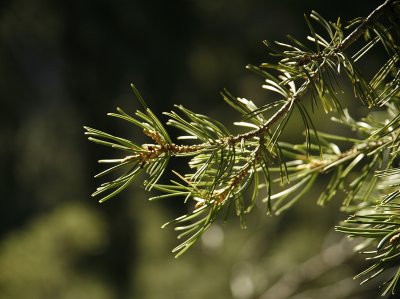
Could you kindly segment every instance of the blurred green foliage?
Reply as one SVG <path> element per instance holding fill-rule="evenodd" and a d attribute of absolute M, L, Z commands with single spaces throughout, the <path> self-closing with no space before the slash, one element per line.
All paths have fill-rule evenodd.
<path fill-rule="evenodd" d="M 82 262 L 84 258 L 101 249 L 107 240 L 101 216 L 83 205 L 73 204 L 60 206 L 50 213 L 33 220 L 22 230 L 18 230 L 4 238 L 0 247 L 0 280 L 1 298 L 47 298 L 51 297 L 62 298 L 113 298 L 105 283 L 98 278 L 95 273 L 87 273 Z"/>
<path fill-rule="evenodd" d="M 118 105 L 135 109 L 129 83 L 134 82 L 156 112 L 169 110 L 173 103 L 182 103 L 194 110 L 214 116 L 228 125 L 236 115 L 227 113 L 218 93 L 226 86 L 240 96 L 252 96 L 257 101 L 267 100 L 259 87 L 260 80 L 243 69 L 247 63 L 259 64 L 267 56 L 261 40 L 282 39 L 286 33 L 302 37 L 307 29 L 302 14 L 314 9 L 329 19 L 363 16 L 375 6 L 374 0 L 369 3 L 306 1 L 219 0 L 143 1 L 91 1 L 7 0 L 0 3 L 0 181 L 0 298 L 105 298 L 269 298 L 273 299 L 288 298 L 297 293 L 297 298 L 310 298 L 305 291 L 314 290 L 337 283 L 357 272 L 346 266 L 322 263 L 320 275 L 308 278 L 301 274 L 302 264 L 325 248 L 337 243 L 338 237 L 326 235 L 332 224 L 343 218 L 332 205 L 323 209 L 315 206 L 313 199 L 300 203 L 296 209 L 276 218 L 267 217 L 262 206 L 254 213 L 247 230 L 241 230 L 234 220 L 228 228 L 221 223 L 192 251 L 178 260 L 173 259 L 174 233 L 159 229 L 162 223 L 183 211 L 180 201 L 162 205 L 147 202 L 142 190 L 132 189 L 121 197 L 102 206 L 89 198 L 96 182 L 89 178 L 99 170 L 93 161 L 108 155 L 88 143 L 82 136 L 82 125 L 88 124 L 119 131 L 128 136 L 136 136 L 128 128 L 105 122 L 104 114 Z M 339 298 L 375 298 L 375 294 L 369 295 L 368 287 L 358 288 L 357 282 L 346 282 L 346 292 Z M 284 292 L 279 285 L 280 279 L 293 279 Z M 298 274 L 288 278 L 287 273 Z"/>

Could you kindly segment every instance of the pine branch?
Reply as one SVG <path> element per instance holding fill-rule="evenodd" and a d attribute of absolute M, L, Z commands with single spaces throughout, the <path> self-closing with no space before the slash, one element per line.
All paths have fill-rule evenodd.
<path fill-rule="evenodd" d="M 183 133 L 177 140 L 195 140 L 191 143 L 173 143 L 163 124 L 151 110 L 133 84 L 132 88 L 143 108 L 131 116 L 119 108 L 108 115 L 127 121 L 140 128 L 151 143 L 141 144 L 91 128 L 85 127 L 89 140 L 125 152 L 125 157 L 98 161 L 113 165 L 95 177 L 118 173 L 118 178 L 102 184 L 92 196 L 102 195 L 100 202 L 104 202 L 123 190 L 143 173 L 147 175 L 144 185 L 147 190 L 155 189 L 163 193 L 150 199 L 182 198 L 190 205 L 188 213 L 166 224 L 173 224 L 180 233 L 178 238 L 185 240 L 173 250 L 178 256 L 190 248 L 215 221 L 235 210 L 244 228 L 245 217 L 252 209 L 261 191 L 264 190 L 269 214 L 279 214 L 292 206 L 309 192 L 319 177 L 329 176 L 329 182 L 317 201 L 320 205 L 332 199 L 339 190 L 345 194 L 342 209 L 350 213 L 357 213 L 337 229 L 350 235 L 372 238 L 380 244 L 392 241 L 385 252 L 394 260 L 400 255 L 400 247 L 397 242 L 399 228 L 384 216 L 395 214 L 398 207 L 395 203 L 400 197 L 398 177 L 400 173 L 392 166 L 400 150 L 400 92 L 399 45 L 396 38 L 400 31 L 400 2 L 396 0 L 387 0 L 366 17 L 353 20 L 349 26 L 355 28 L 345 36 L 340 19 L 331 23 L 314 11 L 305 19 L 310 31 L 309 46 L 290 36 L 287 43 L 277 42 L 265 42 L 274 59 L 258 67 L 250 65 L 246 67 L 263 78 L 265 82 L 261 88 L 273 93 L 277 100 L 259 107 L 250 100 L 235 97 L 225 90 L 222 94 L 223 100 L 241 114 L 242 119 L 234 124 L 247 129 L 246 133 L 234 134 L 218 121 L 192 111 L 180 105 L 175 107 L 176 111 L 163 113 L 170 118 L 166 124 L 176 128 Z M 373 107 L 385 107 L 378 118 L 373 112 L 360 121 L 353 120 L 340 97 L 343 76 L 354 86 L 353 95 L 372 111 Z M 359 134 L 357 139 L 319 132 L 314 124 L 312 115 L 318 105 L 322 105 L 326 113 L 333 112 L 335 122 L 345 126 Z M 370 50 L 381 45 L 387 54 L 386 62 L 378 69 L 372 79 L 368 80 L 356 66 Z M 294 111 L 298 111 L 304 126 L 304 144 L 293 144 L 283 141 L 281 137 Z M 177 179 L 165 185 L 159 182 L 168 166 L 169 160 L 176 157 L 188 158 L 191 171 L 185 174 L 175 172 Z M 378 263 L 363 274 L 377 270 L 371 278 L 387 269 L 386 257 L 377 252 Z M 348 48 L 362 37 L 366 38 L 362 46 L 352 55 L 347 53 Z M 387 289 L 395 290 L 400 274 L 395 274 Z M 394 178 L 395 184 L 384 184 L 382 177 Z M 321 25 L 325 33 L 315 31 L 314 23 Z M 375 222 L 376 206 L 383 211 Z M 347 148 L 341 149 L 337 142 L 346 142 Z M 308 98 L 311 109 L 306 106 Z"/>

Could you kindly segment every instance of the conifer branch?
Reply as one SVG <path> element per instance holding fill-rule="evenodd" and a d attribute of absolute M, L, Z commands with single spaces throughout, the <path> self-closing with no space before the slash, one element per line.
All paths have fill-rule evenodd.
<path fill-rule="evenodd" d="M 122 191 L 142 173 L 147 175 L 144 185 L 146 190 L 156 189 L 163 194 L 151 198 L 152 200 L 179 197 L 189 204 L 188 213 L 166 224 L 173 224 L 183 242 L 173 250 L 178 256 L 190 248 L 212 224 L 220 218 L 224 210 L 228 216 L 233 209 L 245 227 L 245 218 L 262 192 L 270 214 L 279 214 L 292 206 L 309 192 L 319 177 L 328 175 L 329 181 L 316 202 L 321 205 L 333 198 L 338 191 L 345 193 L 342 209 L 354 215 L 336 229 L 351 236 L 360 236 L 366 239 L 363 246 L 377 245 L 374 258 L 377 262 L 362 274 L 374 277 L 400 261 L 400 230 L 397 212 L 400 200 L 400 170 L 393 166 L 400 150 L 400 76 L 399 63 L 400 1 L 387 0 L 364 18 L 356 19 L 349 24 L 355 29 L 345 36 L 340 19 L 331 23 L 314 11 L 305 19 L 310 31 L 309 46 L 290 36 L 287 43 L 264 41 L 273 56 L 272 62 L 246 67 L 266 80 L 262 88 L 274 94 L 276 101 L 259 106 L 247 99 L 235 97 L 225 90 L 222 94 L 223 100 L 241 114 L 242 119 L 234 124 L 247 129 L 245 133 L 234 134 L 218 121 L 192 111 L 180 105 L 173 111 L 163 113 L 169 117 L 167 124 L 183 132 L 177 140 L 195 140 L 191 143 L 173 143 L 163 124 L 151 110 L 133 85 L 133 89 L 143 109 L 130 116 L 121 109 L 108 115 L 127 121 L 140 128 L 151 143 L 141 144 L 85 126 L 89 140 L 125 152 L 124 158 L 99 160 L 112 166 L 95 177 L 118 173 L 118 178 L 102 184 L 92 195 L 102 195 L 101 203 Z M 357 139 L 320 132 L 314 124 L 312 115 L 318 105 L 335 115 L 332 120 L 358 133 Z M 352 119 L 340 95 L 344 76 L 353 87 L 353 94 L 374 113 L 373 107 L 381 107 L 379 117 L 372 113 L 359 121 Z M 387 54 L 386 61 L 376 72 L 372 79 L 367 79 L 356 65 L 372 48 L 382 46 Z M 298 111 L 304 126 L 304 144 L 293 144 L 283 141 L 281 137 L 294 111 Z M 175 172 L 177 179 L 165 184 L 159 182 L 168 166 L 171 157 L 186 157 L 191 170 L 185 174 Z M 352 56 L 345 50 L 365 36 L 363 44 Z M 389 282 L 387 291 L 396 289 L 400 273 L 400 269 Z M 316 32 L 314 23 L 321 25 L 325 32 Z M 341 149 L 337 142 L 345 143 L 347 147 Z"/>

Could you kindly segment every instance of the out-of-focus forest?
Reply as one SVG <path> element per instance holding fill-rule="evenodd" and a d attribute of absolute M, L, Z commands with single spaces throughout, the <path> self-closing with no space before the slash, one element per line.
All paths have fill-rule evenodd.
<path fill-rule="evenodd" d="M 374 283 L 360 287 L 352 278 L 362 266 L 362 261 L 352 257 L 350 243 L 342 241 L 342 236 L 332 232 L 331 227 L 346 216 L 338 211 L 338 203 L 333 202 L 324 207 L 317 207 L 314 197 L 304 200 L 284 215 L 272 217 L 266 215 L 266 208 L 261 205 L 248 217 L 248 230 L 241 230 L 236 219 L 213 226 L 195 247 L 176 261 L 170 251 L 176 243 L 175 234 L 171 229 L 161 229 L 161 224 L 186 211 L 182 201 L 147 202 L 149 195 L 137 184 L 102 205 L 89 196 L 100 182 L 92 177 L 103 168 L 95 163 L 98 159 L 112 157 L 112 151 L 89 143 L 83 135 L 82 125 L 88 125 L 137 140 L 144 137 L 125 123 L 110 119 L 104 115 L 120 106 L 131 113 L 139 107 L 129 84 L 134 82 L 155 113 L 171 110 L 174 103 L 180 103 L 195 111 L 215 117 L 225 124 L 232 123 L 238 115 L 224 104 L 218 93 L 225 87 L 237 96 L 252 98 L 258 103 L 268 100 L 260 86 L 261 79 L 245 70 L 246 63 L 258 65 L 269 58 L 263 40 L 284 40 L 287 33 L 304 40 L 308 30 L 303 15 L 314 9 L 328 19 L 334 20 L 340 15 L 344 21 L 368 14 L 380 1 L 334 1 L 256 0 L 98 1 L 2 0 L 0 4 L 0 200 L 0 298 L 60 299 L 101 298 L 193 298 L 277 299 L 290 298 L 375 298 L 379 295 Z M 320 128 L 330 130 L 323 122 Z M 176 162 L 172 168 L 181 166 Z"/>

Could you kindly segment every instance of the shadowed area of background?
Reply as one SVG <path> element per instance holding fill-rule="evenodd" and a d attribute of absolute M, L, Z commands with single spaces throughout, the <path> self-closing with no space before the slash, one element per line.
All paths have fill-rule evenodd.
<path fill-rule="evenodd" d="M 81 1 L 16 0 L 0 2 L 0 200 L 0 298 L 105 298 L 239 298 L 321 298 L 321 293 L 326 298 L 376 298 L 369 286 L 359 287 L 351 278 L 360 266 L 359 261 L 353 259 L 343 266 L 339 264 L 349 259 L 350 246 L 340 242 L 340 236 L 331 233 L 331 226 L 345 217 L 338 212 L 338 204 L 334 202 L 323 208 L 315 206 L 315 198 L 306 199 L 286 214 L 275 218 L 267 217 L 262 205 L 250 216 L 247 230 L 240 230 L 236 219 L 214 226 L 196 247 L 176 261 L 170 251 L 176 243 L 174 231 L 159 229 L 164 222 L 186 211 L 181 201 L 147 202 L 148 195 L 136 184 L 117 197 L 101 205 L 89 196 L 99 182 L 92 178 L 101 168 L 95 163 L 98 159 L 112 157 L 113 152 L 88 143 L 84 138 L 82 126 L 87 125 L 140 141 L 144 136 L 126 124 L 104 116 L 118 105 L 131 113 L 139 107 L 129 86 L 133 81 L 156 114 L 172 109 L 173 104 L 182 104 L 194 111 L 212 116 L 226 124 L 232 123 L 238 115 L 224 104 L 218 93 L 225 87 L 237 96 L 252 98 L 258 103 L 270 101 L 261 88 L 261 80 L 243 68 L 248 63 L 257 65 L 270 58 L 261 40 L 284 40 L 287 33 L 304 40 L 308 30 L 302 15 L 314 9 L 328 19 L 335 20 L 340 15 L 344 21 L 368 14 L 375 6 L 375 1 L 362 2 L 340 1 L 183 0 L 178 1 Z M 299 132 L 288 133 L 286 137 L 296 139 Z M 181 167 L 177 162 L 171 168 Z"/>

